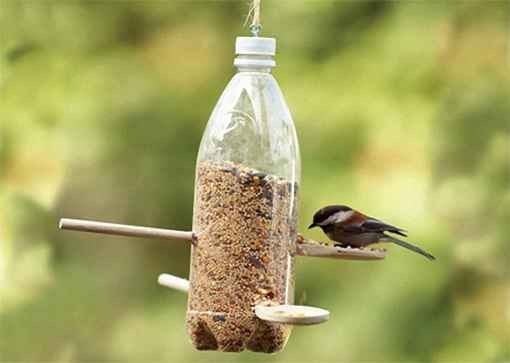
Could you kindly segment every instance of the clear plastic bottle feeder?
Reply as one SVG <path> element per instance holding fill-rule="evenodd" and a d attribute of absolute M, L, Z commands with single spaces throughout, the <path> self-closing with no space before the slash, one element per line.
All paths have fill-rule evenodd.
<path fill-rule="evenodd" d="M 247 348 L 254 351 L 273 352 L 281 350 L 289 337 L 291 326 L 258 319 L 254 312 L 255 305 L 292 304 L 294 297 L 294 277 L 300 174 L 300 157 L 298 143 L 292 117 L 278 85 L 270 71 L 275 67 L 275 38 L 239 37 L 236 42 L 236 57 L 234 64 L 238 70 L 221 96 L 210 118 L 201 142 L 197 162 L 193 227 L 199 242 L 192 248 L 192 255 L 188 309 L 188 331 L 192 343 L 196 349 L 218 349 L 231 352 L 243 351 Z"/>
<path fill-rule="evenodd" d="M 297 233 L 300 183 L 300 155 L 296 134 L 291 115 L 281 92 L 270 71 L 275 67 L 275 38 L 239 37 L 236 42 L 236 57 L 234 63 L 238 70 L 221 96 L 210 118 L 203 136 L 197 159 L 193 224 L 193 231 L 183 231 L 62 218 L 59 223 L 62 229 L 188 242 L 192 247 L 190 281 L 167 274 L 160 275 L 158 280 L 161 285 L 188 293 L 187 329 L 192 345 L 199 350 L 219 350 L 229 352 L 240 352 L 248 349 L 256 352 L 273 353 L 284 348 L 294 324 L 305 325 L 322 323 L 330 318 L 327 310 L 306 306 L 293 305 L 295 285 L 295 259 L 297 255 L 356 260 L 380 260 L 386 257 L 386 250 L 345 248 L 312 241 Z"/>

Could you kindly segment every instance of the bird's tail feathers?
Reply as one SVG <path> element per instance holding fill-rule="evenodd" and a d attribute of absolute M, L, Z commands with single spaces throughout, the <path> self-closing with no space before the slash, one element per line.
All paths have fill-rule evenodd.
<path fill-rule="evenodd" d="M 435 260 L 435 257 L 426 252 L 419 248 L 408 243 L 395 238 L 390 236 L 385 235 L 381 240 L 381 241 L 386 242 L 392 242 L 398 245 L 403 247 L 420 254 L 424 256 L 430 260 Z"/>

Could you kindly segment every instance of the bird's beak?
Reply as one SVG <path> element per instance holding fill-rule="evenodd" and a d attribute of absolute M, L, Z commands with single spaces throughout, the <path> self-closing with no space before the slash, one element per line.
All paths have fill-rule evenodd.
<path fill-rule="evenodd" d="M 310 229 L 317 226 L 315 223 L 313 223 L 307 228 Z"/>

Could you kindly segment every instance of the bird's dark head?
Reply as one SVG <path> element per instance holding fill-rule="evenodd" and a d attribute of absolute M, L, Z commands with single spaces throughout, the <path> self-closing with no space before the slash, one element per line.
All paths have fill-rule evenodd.
<path fill-rule="evenodd" d="M 329 225 L 336 223 L 343 222 L 349 218 L 355 213 L 350 207 L 342 205 L 334 205 L 330 206 L 327 206 L 323 208 L 316 212 L 313 218 L 313 222 L 308 228 L 320 227 L 322 228 Z"/>

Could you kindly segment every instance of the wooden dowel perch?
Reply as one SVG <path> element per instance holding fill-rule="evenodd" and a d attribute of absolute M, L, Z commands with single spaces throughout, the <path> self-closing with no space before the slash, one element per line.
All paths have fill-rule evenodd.
<path fill-rule="evenodd" d="M 188 293 L 189 289 L 189 281 L 185 279 L 177 277 L 173 275 L 167 274 L 163 274 L 159 275 L 158 280 L 159 285 L 169 288 L 177 290 L 181 292 Z"/>
<path fill-rule="evenodd" d="M 269 306 L 257 305 L 255 307 L 255 313 L 260 319 L 273 322 L 297 325 L 308 325 L 319 324 L 325 322 L 329 319 L 330 314 L 327 310 L 309 306 L 305 306 L 282 304 L 284 305 L 273 305 Z M 180 291 L 180 292 L 187 293 L 189 292 L 189 281 L 169 274 L 161 274 L 158 278 L 158 283 L 162 286 Z"/>
<path fill-rule="evenodd" d="M 156 239 L 178 241 L 184 241 L 194 243 L 195 239 L 193 232 L 164 229 L 159 228 L 135 226 L 120 224 L 108 223 L 84 220 L 62 218 L 60 221 L 59 228 L 65 230 L 69 230 L 107 234 Z"/>
<path fill-rule="evenodd" d="M 64 218 L 60 220 L 59 229 L 98 233 L 165 240 L 190 242 L 194 244 L 197 243 L 197 237 L 193 232 L 172 230 L 159 228 L 146 227 L 82 220 Z M 335 246 L 331 246 L 308 239 L 298 233 L 296 248 L 297 255 L 316 257 L 321 257 L 352 260 L 378 260 L 385 259 L 386 255 L 386 250 L 380 249 L 369 249 L 347 248 Z"/>

